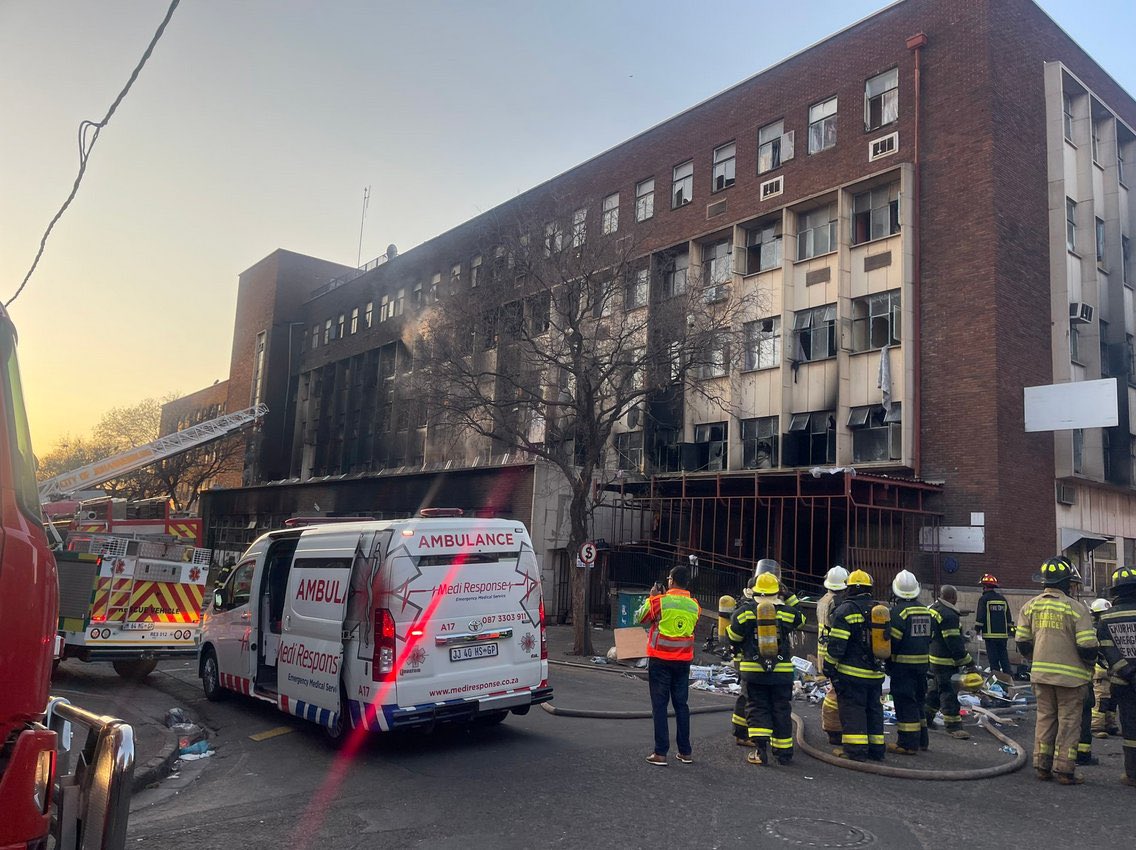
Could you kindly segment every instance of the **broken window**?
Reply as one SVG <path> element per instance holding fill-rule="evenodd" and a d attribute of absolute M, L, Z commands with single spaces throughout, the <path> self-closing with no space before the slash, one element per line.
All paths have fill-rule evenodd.
<path fill-rule="evenodd" d="M 836 145 L 837 117 L 838 98 L 834 97 L 813 105 L 809 108 L 809 154 L 814 154 Z"/>
<path fill-rule="evenodd" d="M 641 471 L 643 463 L 643 432 L 639 430 L 616 434 L 614 440 L 617 457 L 617 468 L 622 470 Z"/>
<path fill-rule="evenodd" d="M 712 169 L 712 191 L 718 191 L 733 185 L 735 181 L 736 144 L 732 142 L 715 149 L 713 153 Z"/>
<path fill-rule="evenodd" d="M 706 462 L 702 468 L 712 471 L 720 471 L 728 468 L 728 422 L 714 422 L 694 426 L 694 443 L 699 444 L 706 444 L 708 452 Z"/>
<path fill-rule="evenodd" d="M 691 202 L 693 190 L 693 160 L 674 166 L 672 185 L 672 208 L 678 208 Z"/>
<path fill-rule="evenodd" d="M 798 245 L 797 260 L 803 260 L 829 253 L 837 249 L 836 214 L 836 206 L 834 203 L 798 215 Z"/>
<path fill-rule="evenodd" d="M 786 465 L 797 466 L 831 464 L 835 462 L 835 415 L 833 410 L 807 413 L 796 413 L 792 415 L 788 434 L 786 438 Z"/>
<path fill-rule="evenodd" d="M 896 182 L 854 195 L 853 201 L 852 228 L 852 244 L 856 245 L 896 234 L 900 231 L 899 214 L 899 183 Z"/>
<path fill-rule="evenodd" d="M 767 469 L 779 466 L 779 449 L 778 416 L 748 419 L 741 420 L 741 435 L 744 469 Z"/>
<path fill-rule="evenodd" d="M 767 369 L 779 365 L 781 353 L 780 316 L 757 320 L 744 324 L 744 337 L 745 345 L 744 366 L 745 370 Z"/>
<path fill-rule="evenodd" d="M 760 128 L 758 136 L 758 175 L 780 167 L 782 163 L 793 158 L 794 132 L 784 132 L 784 121 L 777 121 Z"/>
<path fill-rule="evenodd" d="M 746 230 L 746 274 L 752 274 L 778 267 L 782 264 L 782 224 L 779 216 L 775 221 L 762 223 Z"/>
<path fill-rule="evenodd" d="M 836 356 L 836 339 L 835 328 L 836 308 L 834 304 L 797 312 L 794 318 L 794 342 L 795 346 L 794 359 L 799 362 L 811 362 Z"/>
<path fill-rule="evenodd" d="M 900 290 L 894 290 L 852 300 L 852 352 L 857 353 L 899 344 L 901 336 Z"/>
<path fill-rule="evenodd" d="M 655 182 L 653 177 L 636 183 L 636 219 L 640 222 L 653 217 L 654 195 Z"/>
<path fill-rule="evenodd" d="M 849 413 L 848 426 L 852 430 L 853 463 L 865 463 L 898 460 L 902 460 L 902 429 L 901 404 L 893 401 L 886 410 L 883 405 L 872 405 L 852 408 Z"/>

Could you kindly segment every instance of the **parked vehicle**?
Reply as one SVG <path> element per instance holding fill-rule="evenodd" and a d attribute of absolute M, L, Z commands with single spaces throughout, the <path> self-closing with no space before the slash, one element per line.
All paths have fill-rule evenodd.
<path fill-rule="evenodd" d="M 511 520 L 462 518 L 459 511 L 434 509 L 412 519 L 315 525 L 274 531 L 259 538 L 241 558 L 204 613 L 198 667 L 208 699 L 220 699 L 228 689 L 273 703 L 282 711 L 319 723 L 333 741 L 341 741 L 353 727 L 384 731 L 449 722 L 500 722 L 511 712 L 524 715 L 532 705 L 551 699 L 539 565 L 524 525 Z"/>
<path fill-rule="evenodd" d="M 93 661 L 110 661 L 119 675 L 132 680 L 142 680 L 154 669 L 159 659 L 196 656 L 198 632 L 212 551 L 178 542 L 92 534 L 71 534 L 65 550 L 56 553 L 59 570 L 60 594 L 59 633 L 63 642 L 62 657 Z"/>
<path fill-rule="evenodd" d="M 33 454 L 17 362 L 15 330 L 5 310 L 0 306 L 0 671 L 4 672 L 0 694 L 0 850 L 46 848 L 51 837 L 57 849 L 123 847 L 133 766 L 133 732 L 128 725 L 61 703 L 49 729 L 45 724 L 57 624 L 58 592 L 56 564 L 42 523 Z"/>

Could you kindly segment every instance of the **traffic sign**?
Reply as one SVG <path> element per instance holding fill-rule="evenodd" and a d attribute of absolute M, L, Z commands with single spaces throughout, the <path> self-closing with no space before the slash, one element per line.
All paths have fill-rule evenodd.
<path fill-rule="evenodd" d="M 580 547 L 579 554 L 579 559 L 586 565 L 591 566 L 596 561 L 597 551 L 595 544 L 591 542 L 586 542 Z"/>

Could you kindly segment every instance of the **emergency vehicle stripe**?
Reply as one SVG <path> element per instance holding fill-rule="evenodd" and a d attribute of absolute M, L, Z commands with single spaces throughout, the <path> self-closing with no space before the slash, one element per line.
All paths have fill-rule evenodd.
<path fill-rule="evenodd" d="M 132 621 L 150 621 L 166 623 L 192 623 L 198 621 L 203 595 L 203 586 L 170 582 L 136 582 L 129 603 L 131 610 L 128 619 Z M 164 609 L 155 613 L 154 608 Z"/>

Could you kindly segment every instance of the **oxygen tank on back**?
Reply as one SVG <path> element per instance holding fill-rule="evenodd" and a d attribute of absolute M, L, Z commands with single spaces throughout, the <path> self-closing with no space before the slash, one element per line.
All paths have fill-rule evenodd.
<path fill-rule="evenodd" d="M 732 596 L 728 595 L 724 595 L 719 598 L 718 617 L 717 633 L 719 641 L 725 641 L 727 637 L 726 631 L 737 604 L 736 599 Z"/>
<path fill-rule="evenodd" d="M 769 666 L 778 659 L 779 635 L 777 616 L 777 606 L 773 599 L 763 597 L 756 606 L 756 626 L 755 633 L 758 657 Z"/>
<path fill-rule="evenodd" d="M 891 641 L 889 633 L 891 613 L 887 605 L 879 603 L 872 607 L 870 614 L 870 623 L 869 627 L 870 633 L 869 643 L 871 652 L 874 658 L 880 661 L 889 660 L 892 652 Z"/>

